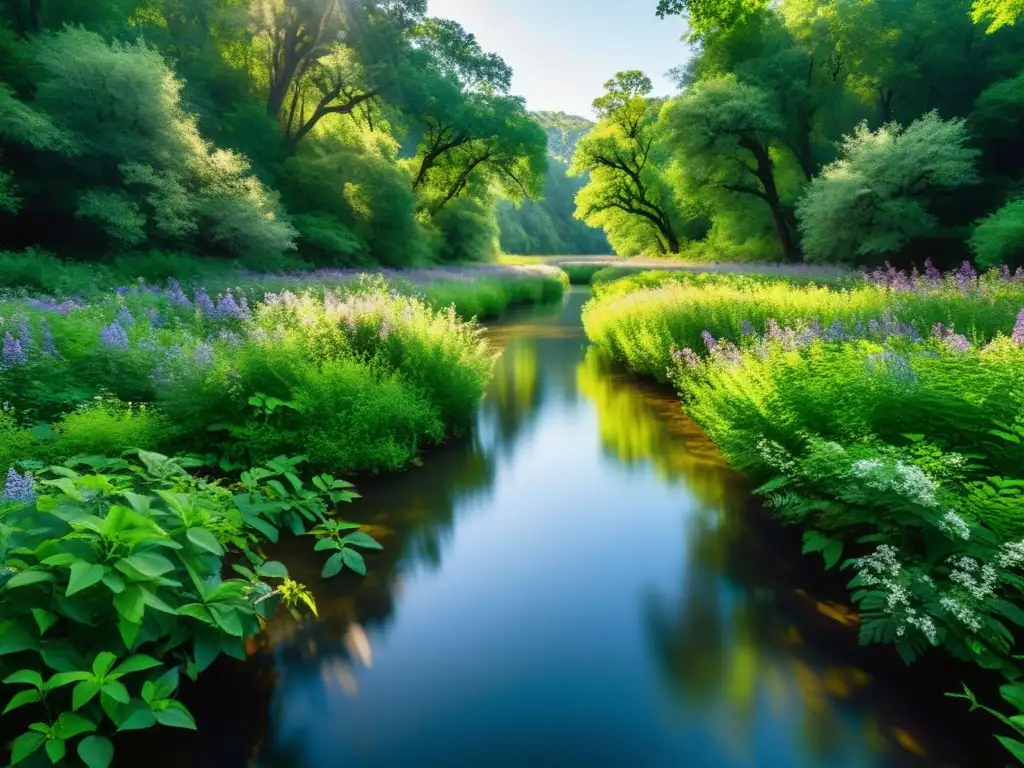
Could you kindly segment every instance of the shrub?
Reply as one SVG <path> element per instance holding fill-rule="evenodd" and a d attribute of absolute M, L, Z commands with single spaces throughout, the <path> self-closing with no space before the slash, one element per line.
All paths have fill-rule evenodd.
<path fill-rule="evenodd" d="M 984 268 L 990 268 L 1005 264 L 1013 266 L 1024 266 L 1024 197 L 1010 202 L 978 223 L 971 238 L 970 244 L 978 264 Z"/>

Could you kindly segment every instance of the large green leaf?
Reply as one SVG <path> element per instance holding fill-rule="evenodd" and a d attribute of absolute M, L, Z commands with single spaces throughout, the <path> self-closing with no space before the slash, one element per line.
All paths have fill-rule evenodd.
<path fill-rule="evenodd" d="M 70 739 L 75 737 L 84 733 L 90 733 L 96 730 L 96 725 L 90 720 L 80 715 L 69 712 L 64 712 L 58 718 L 54 726 L 54 732 L 57 737 L 64 739 Z"/>
<path fill-rule="evenodd" d="M 1001 736 L 997 736 L 998 741 L 1021 763 L 1024 764 L 1024 743 L 1017 740 Z"/>
<path fill-rule="evenodd" d="M 71 565 L 68 585 L 64 596 L 69 597 L 96 584 L 102 580 L 107 570 L 105 566 L 80 560 Z"/>
<path fill-rule="evenodd" d="M 117 677 L 162 666 L 162 662 L 146 654 L 136 654 L 129 657 L 116 666 L 113 674 Z"/>
<path fill-rule="evenodd" d="M 192 528 L 187 531 L 187 537 L 193 544 L 210 553 L 219 556 L 224 554 L 224 548 L 212 532 L 204 528 Z"/>
<path fill-rule="evenodd" d="M 44 582 L 53 582 L 55 578 L 54 574 L 46 570 L 32 568 L 20 572 L 16 574 L 8 580 L 5 586 L 6 589 L 14 589 Z"/>
<path fill-rule="evenodd" d="M 196 730 L 196 725 L 195 721 L 189 712 L 182 707 L 169 706 L 167 708 L 155 711 L 155 717 L 160 724 L 166 726 Z M 170 704 L 177 704 L 177 702 L 170 702 Z"/>
<path fill-rule="evenodd" d="M 6 677 L 2 682 L 6 685 L 20 684 L 27 685 L 40 689 L 44 686 L 41 674 L 36 670 L 22 669 L 15 672 Z"/>
<path fill-rule="evenodd" d="M 353 550 L 345 548 L 342 553 L 345 565 L 360 575 L 365 576 L 367 571 L 365 562 L 363 556 L 359 553 Z"/>
<path fill-rule="evenodd" d="M 36 644 L 36 640 L 24 625 L 17 620 L 11 620 L 0 623 L 0 655 L 11 654 L 34 648 Z"/>
<path fill-rule="evenodd" d="M 38 702 L 42 699 L 39 691 L 34 689 L 27 689 L 19 692 L 13 696 L 3 711 L 5 715 L 9 712 L 22 706 Z"/>
<path fill-rule="evenodd" d="M 127 586 L 123 592 L 114 596 L 113 603 L 116 610 L 126 621 L 132 624 L 141 625 L 146 603 L 143 589 L 138 584 L 132 584 Z"/>
<path fill-rule="evenodd" d="M 114 746 L 108 738 L 96 735 L 92 735 L 81 741 L 77 748 L 78 755 L 88 768 L 109 768 L 114 756 Z"/>
<path fill-rule="evenodd" d="M 333 554 L 326 562 L 322 570 L 322 578 L 331 578 L 339 574 L 344 566 L 343 556 L 343 552 L 340 551 Z"/>
<path fill-rule="evenodd" d="M 100 685 L 96 682 L 92 680 L 86 680 L 77 684 L 73 690 L 72 701 L 72 708 L 76 711 L 80 709 L 97 695 L 100 691 Z"/>
<path fill-rule="evenodd" d="M 153 552 L 137 553 L 123 559 L 115 566 L 130 578 L 136 578 L 140 574 L 143 578 L 154 579 L 174 570 L 173 563 L 162 555 Z"/>
<path fill-rule="evenodd" d="M 49 739 L 45 746 L 46 753 L 52 764 L 56 764 L 62 761 L 66 754 L 66 742 L 62 739 Z"/>
<path fill-rule="evenodd" d="M 348 546 L 355 546 L 367 549 L 382 550 L 383 546 L 376 540 L 369 535 L 363 532 L 356 532 L 346 536 L 342 539 L 342 543 Z"/>
<path fill-rule="evenodd" d="M 27 732 L 18 737 L 13 743 L 11 753 L 12 764 L 17 765 L 23 762 L 40 748 L 41 748 L 46 740 L 46 735 L 36 732 Z"/>

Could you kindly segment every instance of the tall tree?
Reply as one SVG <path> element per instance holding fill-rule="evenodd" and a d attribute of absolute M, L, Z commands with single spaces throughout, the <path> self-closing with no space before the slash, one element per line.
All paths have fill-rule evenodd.
<path fill-rule="evenodd" d="M 770 96 L 762 89 L 738 82 L 733 76 L 699 82 L 683 95 L 666 106 L 664 116 L 674 144 L 678 148 L 683 171 L 698 185 L 717 187 L 739 195 L 752 196 L 764 202 L 770 212 L 784 257 L 789 261 L 799 258 L 791 212 L 781 198 L 772 148 L 783 131 L 783 121 Z"/>
<path fill-rule="evenodd" d="M 590 181 L 578 197 L 578 218 L 591 223 L 605 223 L 612 220 L 605 214 L 614 211 L 641 222 L 652 231 L 657 248 L 662 252 L 679 253 L 682 242 L 682 231 L 674 211 L 672 194 L 662 175 L 668 160 L 658 123 L 658 113 L 662 102 L 649 98 L 654 85 L 641 71 L 633 70 L 620 73 L 605 83 L 605 93 L 594 101 L 594 107 L 602 119 L 592 132 L 578 142 L 571 173 L 577 174 L 590 173 Z"/>

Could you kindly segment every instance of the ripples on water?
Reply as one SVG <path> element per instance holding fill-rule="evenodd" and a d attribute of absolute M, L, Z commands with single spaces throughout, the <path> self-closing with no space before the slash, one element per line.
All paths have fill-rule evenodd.
<path fill-rule="evenodd" d="M 313 588 L 323 620 L 301 627 L 288 619 L 274 621 L 244 666 L 221 665 L 191 696 L 202 732 L 146 755 L 148 764 L 312 768 L 340 766 L 756 766 L 853 768 L 993 764 L 965 759 L 931 707 L 937 692 L 915 694 L 913 677 L 887 664 L 883 673 L 867 671 L 855 640 L 856 615 L 825 599 L 818 564 L 800 559 L 792 533 L 777 530 L 751 503 L 742 481 L 680 410 L 673 393 L 639 384 L 587 353 L 579 319 L 584 293 L 573 292 L 564 306 L 524 313 L 489 333 L 502 354 L 473 436 L 426 456 L 423 468 L 360 485 L 363 496 L 348 515 L 371 526 L 386 548 L 368 558 L 369 576 L 320 580 L 321 560 L 302 539 L 273 554 L 287 561 L 293 576 Z"/>

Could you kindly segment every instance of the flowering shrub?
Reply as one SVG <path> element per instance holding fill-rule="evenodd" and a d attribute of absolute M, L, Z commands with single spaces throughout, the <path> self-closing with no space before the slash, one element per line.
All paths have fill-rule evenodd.
<path fill-rule="evenodd" d="M 0 388 L 8 395 L 20 424 L 27 429 L 41 422 L 55 423 L 56 439 L 37 440 L 33 455 L 7 457 L 50 460 L 82 451 L 112 454 L 135 447 L 226 456 L 225 466 L 240 467 L 303 447 L 322 466 L 338 471 L 398 469 L 408 463 L 422 447 L 464 429 L 476 408 L 491 370 L 491 358 L 474 325 L 459 320 L 453 310 L 435 310 L 424 301 L 397 293 L 386 281 L 351 278 L 344 288 L 285 291 L 250 300 L 243 289 L 212 295 L 200 288 L 189 292 L 172 279 L 165 290 L 144 284 L 117 290 L 100 303 L 89 305 L 12 301 L 0 302 Z M 81 409 L 96 398 L 143 405 L 114 419 L 106 409 Z M 258 393 L 294 405 L 269 417 L 249 404 Z M 96 440 L 87 439 L 88 425 L 96 427 Z"/>

